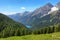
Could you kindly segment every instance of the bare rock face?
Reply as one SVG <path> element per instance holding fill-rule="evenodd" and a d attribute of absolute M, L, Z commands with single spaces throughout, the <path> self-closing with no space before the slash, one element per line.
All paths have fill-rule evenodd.
<path fill-rule="evenodd" d="M 54 6 L 50 3 L 47 3 L 47 4 L 41 7 L 36 9 L 36 10 L 32 12 L 29 18 L 27 18 L 27 22 L 28 24 L 31 20 L 32 22 L 38 18 L 38 19 L 47 14 L 49 14 L 47 13 L 52 10 L 50 9 Z"/>
<path fill-rule="evenodd" d="M 50 11 L 53 6 L 52 4 L 48 3 L 47 4 L 42 7 L 41 7 L 37 9 L 33 12 L 32 16 L 36 16 L 36 15 L 40 17 L 42 15 L 46 14 Z"/>

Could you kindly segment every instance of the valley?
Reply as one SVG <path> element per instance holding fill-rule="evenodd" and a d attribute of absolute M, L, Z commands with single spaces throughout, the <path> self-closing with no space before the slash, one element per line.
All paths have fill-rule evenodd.
<path fill-rule="evenodd" d="M 31 28 L 31 29 L 40 28 L 42 28 L 48 26 L 52 26 L 60 23 L 59 19 L 60 21 L 60 2 L 59 2 L 54 5 L 50 4 L 52 3 L 47 3 L 41 7 L 37 8 L 32 12 L 26 11 L 22 13 L 12 14 L 14 15 L 9 15 L 7 16 L 18 22 L 20 22 L 24 24 L 25 25 L 33 26 Z"/>
<path fill-rule="evenodd" d="M 0 9 L 0 40 L 60 40 L 60 1 L 58 0 L 54 1 L 56 0 L 43 1 L 39 0 L 35 1 L 37 0 L 28 0 L 30 1 L 26 0 L 25 1 L 23 0 L 2 0 L 4 1 L 0 0 L 1 1 L 3 2 L 0 2 L 0 6 L 1 4 Z"/>

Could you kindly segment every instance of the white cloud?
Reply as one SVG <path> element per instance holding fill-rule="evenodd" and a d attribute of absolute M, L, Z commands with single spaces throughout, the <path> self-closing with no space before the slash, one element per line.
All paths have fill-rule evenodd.
<path fill-rule="evenodd" d="M 22 11 L 23 10 L 27 9 L 25 7 L 21 7 Z"/>

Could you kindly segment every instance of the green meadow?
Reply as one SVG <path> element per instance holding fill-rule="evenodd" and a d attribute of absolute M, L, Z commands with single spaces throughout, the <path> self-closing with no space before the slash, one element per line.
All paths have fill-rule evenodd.
<path fill-rule="evenodd" d="M 34 35 L 33 34 L 31 35 L 20 36 L 16 36 L 5 38 L 0 38 L 0 40 L 60 40 L 60 32 L 55 32 L 57 33 L 46 34 Z"/>

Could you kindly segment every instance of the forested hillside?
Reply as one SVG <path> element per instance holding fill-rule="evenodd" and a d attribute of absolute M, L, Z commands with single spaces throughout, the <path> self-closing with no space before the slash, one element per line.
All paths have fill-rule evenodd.
<path fill-rule="evenodd" d="M 0 13 L 0 37 L 5 37 L 12 36 L 16 35 L 14 36 L 19 35 L 23 35 L 23 32 L 28 29 L 22 24 L 14 21 L 5 15 L 4 15 Z"/>
<path fill-rule="evenodd" d="M 19 36 L 32 34 L 45 34 L 49 33 L 58 32 L 60 31 L 60 24 L 55 25 L 51 26 L 47 26 L 42 28 L 34 29 L 32 30 L 27 28 L 22 24 L 14 21 L 8 17 L 0 13 L 0 37 L 4 37 L 15 36 Z"/>

